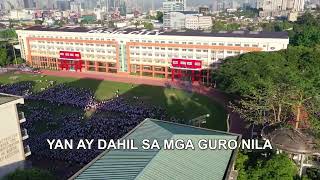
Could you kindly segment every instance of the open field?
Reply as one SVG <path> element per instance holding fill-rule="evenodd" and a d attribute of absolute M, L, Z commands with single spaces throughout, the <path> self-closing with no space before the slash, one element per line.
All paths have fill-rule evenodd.
<path fill-rule="evenodd" d="M 172 89 L 161 87 L 145 85 L 136 85 L 91 79 L 86 79 L 64 78 L 60 77 L 25 74 L 4 74 L 0 76 L 0 83 L 2 84 L 22 82 L 32 82 L 34 85 L 33 91 L 36 92 L 40 91 L 48 86 L 50 81 L 54 81 L 58 84 L 63 83 L 69 86 L 89 89 L 94 92 L 96 98 L 100 100 L 109 99 L 115 96 L 115 92 L 119 90 L 120 95 L 129 98 L 137 97 L 147 103 L 154 105 L 158 105 L 165 108 L 170 117 L 187 120 L 209 113 L 211 116 L 207 122 L 207 127 L 211 129 L 226 130 L 226 112 L 223 107 L 205 96 L 187 92 L 180 90 Z"/>
<path fill-rule="evenodd" d="M 25 84 L 29 92 L 33 92 L 25 101 L 25 105 L 18 108 L 25 112 L 27 122 L 21 125 L 27 129 L 30 136 L 27 141 L 31 148 L 32 154 L 28 160 L 32 162 L 33 166 L 50 171 L 59 179 L 65 179 L 71 176 L 94 158 L 101 153 L 101 150 L 91 149 L 89 154 L 84 150 L 71 151 L 57 150 L 49 150 L 45 139 L 72 139 L 77 140 L 80 138 L 98 139 L 96 138 L 119 139 L 143 120 L 148 117 L 178 122 L 185 123 L 189 120 L 205 114 L 212 115 L 207 120 L 206 127 L 219 130 L 226 130 L 226 111 L 222 106 L 211 99 L 205 96 L 181 90 L 157 86 L 143 85 L 137 85 L 92 79 L 82 79 L 50 76 L 27 74 L 9 74 L 0 74 L 0 84 L 16 84 L 3 87 L 23 87 Z M 99 108 L 86 108 L 80 105 L 76 106 L 72 103 L 74 99 L 88 103 L 88 97 L 92 98 L 92 96 L 95 96 L 94 102 L 101 103 L 107 102 L 105 109 Z M 46 99 L 31 99 L 32 96 L 40 95 L 47 92 L 51 92 L 45 95 Z M 114 98 L 118 90 L 120 98 Z M 59 88 L 59 91 L 49 91 L 54 89 Z M 67 97 L 63 95 L 70 92 Z M 60 90 L 65 91 L 61 95 Z M 104 101 L 112 98 L 112 101 Z"/>

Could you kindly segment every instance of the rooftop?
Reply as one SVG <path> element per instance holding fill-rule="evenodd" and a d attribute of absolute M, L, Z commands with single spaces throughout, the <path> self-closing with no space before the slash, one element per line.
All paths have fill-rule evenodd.
<path fill-rule="evenodd" d="M 207 179 L 218 180 L 225 179 L 230 173 L 235 156 L 237 150 L 201 150 L 195 146 L 195 149 L 179 150 L 175 149 L 171 150 L 145 150 L 140 147 L 142 140 L 147 139 L 151 142 L 156 139 L 163 148 L 163 141 L 173 139 L 191 140 L 196 143 L 201 139 L 213 139 L 240 140 L 240 135 L 217 131 L 194 127 L 151 119 L 147 119 L 126 135 L 123 139 L 130 139 L 134 140 L 136 146 L 140 148 L 137 150 L 110 150 L 103 153 L 72 177 L 76 179 L 108 179 L 112 180 L 117 179 L 124 179 L 131 180 L 135 179 L 142 180 L 146 180 L 151 179 L 155 180 L 172 179 L 180 180 L 191 179 Z"/>
<path fill-rule="evenodd" d="M 153 35 L 178 36 L 192 36 L 215 37 L 228 37 L 251 38 L 267 38 L 288 39 L 288 32 L 266 32 L 244 31 L 234 31 L 208 32 L 195 30 L 177 31 L 166 31 L 157 29 L 155 30 L 138 29 L 130 28 L 123 29 L 105 28 L 97 28 L 75 27 L 55 27 L 37 26 L 32 26 L 23 30 L 36 31 L 43 31 L 64 32 L 95 33 L 116 34 L 120 34 Z"/>
<path fill-rule="evenodd" d="M 12 101 L 14 101 L 22 98 L 20 97 L 11 95 L 0 93 L 0 105 L 8 103 Z"/>

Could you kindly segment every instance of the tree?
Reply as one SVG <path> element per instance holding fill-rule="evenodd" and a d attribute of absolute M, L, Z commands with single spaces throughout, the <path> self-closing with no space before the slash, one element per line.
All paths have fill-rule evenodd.
<path fill-rule="evenodd" d="M 292 180 L 296 177 L 297 173 L 297 168 L 293 161 L 289 159 L 287 155 L 285 154 L 280 154 L 278 155 L 273 155 L 270 160 L 264 161 L 258 161 L 257 166 L 250 169 L 249 170 L 248 174 L 248 179 L 271 180 L 275 179 L 288 180 Z"/>
<path fill-rule="evenodd" d="M 293 31 L 290 32 L 290 40 L 293 45 L 301 45 L 309 47 L 314 47 L 315 45 L 320 43 L 320 16 L 318 15 L 314 15 L 309 12 L 305 12 L 302 16 L 298 18 L 297 22 L 293 25 Z"/>
<path fill-rule="evenodd" d="M 2 66 L 2 67 L 7 65 L 9 63 L 8 60 L 7 50 L 3 48 L 0 48 L 0 66 Z"/>
<path fill-rule="evenodd" d="M 17 37 L 17 35 L 14 29 L 7 29 L 5 30 L 1 30 L 0 33 L 0 38 L 5 39 L 16 39 Z"/>
<path fill-rule="evenodd" d="M 307 179 L 313 180 L 317 180 L 320 179 L 320 169 L 318 168 L 307 168 L 306 171 Z"/>
<path fill-rule="evenodd" d="M 43 21 L 41 20 L 35 20 L 34 23 L 35 21 L 35 25 L 42 25 L 43 23 Z"/>
<path fill-rule="evenodd" d="M 246 180 L 248 179 L 248 175 L 246 171 L 248 164 L 247 163 L 249 158 L 248 155 L 246 155 L 240 152 L 238 152 L 237 159 L 236 158 L 235 168 L 236 168 L 238 172 L 238 176 L 237 179 L 240 180 Z"/>
<path fill-rule="evenodd" d="M 114 21 L 108 21 L 108 27 L 111 28 L 115 28 L 116 27 Z"/>
<path fill-rule="evenodd" d="M 145 22 L 143 23 L 144 27 L 145 28 L 149 30 L 150 30 L 154 29 L 154 27 L 152 23 Z"/>
<path fill-rule="evenodd" d="M 215 21 L 213 24 L 212 29 L 213 32 L 216 32 L 225 30 L 225 24 L 223 22 L 219 21 Z"/>
<path fill-rule="evenodd" d="M 245 119 L 249 121 L 253 121 L 260 124 L 264 122 L 277 122 L 286 121 L 290 115 L 296 117 L 290 120 L 295 120 L 295 128 L 298 128 L 300 122 L 303 118 L 302 113 L 305 111 L 312 115 L 316 111 L 320 112 L 320 108 L 311 112 L 309 107 L 316 107 L 313 105 L 319 103 L 320 83 L 320 58 L 319 60 L 320 52 L 317 48 L 290 47 L 286 50 L 278 52 L 268 52 L 250 53 L 227 59 L 216 74 L 214 76 L 219 88 L 229 93 L 233 93 L 241 96 L 241 99 L 232 104 L 232 107 Z"/>
<path fill-rule="evenodd" d="M 5 178 L 7 180 L 42 180 L 44 179 L 49 180 L 53 180 L 55 179 L 51 173 L 50 175 L 50 172 L 44 170 L 33 168 L 31 169 L 26 169 L 24 170 L 18 169 L 12 173 L 8 174 Z"/>
<path fill-rule="evenodd" d="M 274 152 L 264 151 L 255 151 L 251 152 L 239 152 L 236 160 L 235 167 L 238 172 L 237 180 L 258 179 L 264 180 L 283 179 L 292 180 L 296 177 L 297 173 L 297 168 L 293 161 L 285 154 L 274 154 Z"/>
<path fill-rule="evenodd" d="M 163 23 L 163 14 L 164 16 L 163 12 L 159 11 L 157 11 L 156 18 L 160 23 Z"/>
<path fill-rule="evenodd" d="M 135 21 L 134 24 L 136 28 L 142 23 L 139 21 Z"/>
<path fill-rule="evenodd" d="M 25 63 L 25 60 L 20 57 L 17 57 L 15 61 L 17 61 L 13 63 L 21 64 Z"/>

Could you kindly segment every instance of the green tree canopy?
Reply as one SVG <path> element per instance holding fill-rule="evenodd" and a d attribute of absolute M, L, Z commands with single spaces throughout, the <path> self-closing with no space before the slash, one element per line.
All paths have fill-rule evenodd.
<path fill-rule="evenodd" d="M 7 50 L 4 48 L 0 48 L 0 66 L 2 66 L 2 67 L 8 64 L 9 62 L 8 61 L 8 57 Z"/>
<path fill-rule="evenodd" d="M 227 59 L 218 71 L 213 77 L 217 82 L 219 88 L 229 93 L 233 93 L 241 96 L 242 98 L 238 103 L 233 105 L 234 109 L 247 120 L 261 122 L 266 120 L 274 122 L 289 120 L 286 117 L 294 115 L 298 125 L 302 117 L 302 111 L 311 107 L 316 107 L 313 105 L 319 103 L 320 83 L 320 52 L 318 48 L 294 47 L 290 47 L 286 50 L 275 52 L 257 52 L 245 54 Z M 310 113 L 311 117 L 314 114 Z"/>
<path fill-rule="evenodd" d="M 150 30 L 154 29 L 154 25 L 151 23 L 145 22 L 143 23 L 144 27 L 145 28 L 149 30 Z"/>
<path fill-rule="evenodd" d="M 254 179 L 255 180 L 270 180 L 277 179 L 292 180 L 296 178 L 297 172 L 297 168 L 293 161 L 285 154 L 275 154 L 271 151 L 254 151 L 252 152 L 238 152 L 237 159 L 235 164 L 235 168 L 238 172 L 238 176 L 237 179 L 240 180 Z"/>
<path fill-rule="evenodd" d="M 33 168 L 32 169 L 28 169 L 22 170 L 18 169 L 12 173 L 8 174 L 5 178 L 7 180 L 45 180 L 53 180 L 55 179 L 53 175 L 49 172 L 44 170 Z"/>
<path fill-rule="evenodd" d="M 159 11 L 158 10 L 155 18 L 160 22 L 163 23 L 163 14 L 164 16 L 163 12 Z"/>
<path fill-rule="evenodd" d="M 293 45 L 300 45 L 310 47 L 314 47 L 315 45 L 320 43 L 320 16 L 315 14 L 316 15 L 309 13 L 311 12 L 307 12 L 300 17 L 299 17 L 296 23 L 294 24 L 292 33 L 291 31 L 290 34 L 290 40 Z"/>
<path fill-rule="evenodd" d="M 43 23 L 43 21 L 41 20 L 35 20 L 35 24 L 38 25 L 42 25 Z"/>
<path fill-rule="evenodd" d="M 5 30 L 0 30 L 0 39 L 13 39 L 17 38 L 17 35 L 14 29 L 7 29 Z"/>

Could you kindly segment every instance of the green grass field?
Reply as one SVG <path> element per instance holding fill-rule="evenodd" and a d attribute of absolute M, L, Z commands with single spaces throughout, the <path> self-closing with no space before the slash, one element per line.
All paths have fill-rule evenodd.
<path fill-rule="evenodd" d="M 209 113 L 211 116 L 207 122 L 207 127 L 213 129 L 222 130 L 226 130 L 226 112 L 224 108 L 207 97 L 198 94 L 185 92 L 181 90 L 164 88 L 165 87 L 160 87 L 144 85 L 134 85 L 122 83 L 90 79 L 86 79 L 64 78 L 51 76 L 31 75 L 23 74 L 19 75 L 15 74 L 4 74 L 0 76 L 0 84 L 14 83 L 24 81 L 29 81 L 35 84 L 33 91 L 41 91 L 41 88 L 47 87 L 49 85 L 49 81 L 54 81 L 58 84 L 63 83 L 73 87 L 87 88 L 95 92 L 95 96 L 100 100 L 107 99 L 114 97 L 114 93 L 119 89 L 121 95 L 129 98 L 134 96 L 139 98 L 148 103 L 164 107 L 169 115 L 177 118 L 187 120 Z"/>

